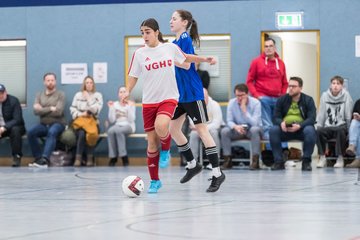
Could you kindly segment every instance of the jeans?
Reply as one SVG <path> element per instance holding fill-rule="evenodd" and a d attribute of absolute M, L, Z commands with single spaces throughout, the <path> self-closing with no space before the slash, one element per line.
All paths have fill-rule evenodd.
<path fill-rule="evenodd" d="M 353 119 L 351 122 L 349 130 L 349 144 L 353 144 L 355 146 L 356 150 L 356 156 L 359 157 L 360 157 L 360 121 L 358 120 Z"/>
<path fill-rule="evenodd" d="M 275 106 L 278 98 L 265 96 L 263 96 L 258 100 L 260 100 L 261 106 L 261 114 L 263 126 L 264 135 L 264 139 L 269 139 L 269 133 L 270 129 L 273 125 L 272 118 L 273 118 Z"/>
<path fill-rule="evenodd" d="M 260 100 L 261 106 L 261 115 L 263 127 L 263 139 L 269 140 L 269 132 L 271 128 L 273 125 L 272 119 L 273 119 L 274 112 L 276 103 L 278 98 L 265 96 L 263 96 L 258 100 Z M 287 142 L 283 142 L 282 144 L 282 148 L 287 148 L 288 146 Z M 266 149 L 267 149 L 271 150 L 271 146 L 268 145 L 270 144 L 266 144 Z"/>
<path fill-rule="evenodd" d="M 274 162 L 283 162 L 283 156 L 282 152 L 281 141 L 298 140 L 303 141 L 303 160 L 311 161 L 311 157 L 314 150 L 314 147 L 316 143 L 317 135 L 314 126 L 310 125 L 303 128 L 296 132 L 283 132 L 280 126 L 276 125 L 271 128 L 269 134 L 270 132 L 270 142 L 272 149 L 274 157 Z"/>
<path fill-rule="evenodd" d="M 40 124 L 33 126 L 28 132 L 28 139 L 30 148 L 35 159 L 40 159 L 38 158 L 44 157 L 48 160 L 51 154 L 55 149 L 58 136 L 64 131 L 65 127 L 63 124 L 58 123 L 54 123 L 50 125 Z M 41 147 L 38 138 L 42 138 L 40 137 L 46 137 L 44 148 L 43 152 L 41 152 Z"/>

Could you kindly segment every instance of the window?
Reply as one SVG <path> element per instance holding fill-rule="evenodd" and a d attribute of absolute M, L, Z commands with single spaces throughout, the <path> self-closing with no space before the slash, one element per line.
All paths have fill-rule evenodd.
<path fill-rule="evenodd" d="M 219 102 L 226 102 L 230 99 L 231 93 L 231 45 L 230 41 L 231 39 L 230 35 L 201 35 L 201 46 L 199 49 L 195 49 L 196 55 L 213 56 L 217 58 L 218 64 L 214 69 L 212 68 L 208 69 L 209 65 L 204 63 L 200 64 L 200 69 L 205 70 L 209 70 L 210 76 L 210 80 L 209 95 L 215 100 Z M 131 58 L 136 49 L 145 44 L 140 36 L 135 37 L 125 37 L 125 79 L 128 78 L 127 74 Z M 139 104 L 141 102 L 142 88 L 142 80 L 140 77 L 132 93 L 132 99 Z M 172 36 L 164 36 L 164 39 L 168 39 L 171 43 L 175 37 Z"/>
<path fill-rule="evenodd" d="M 26 40 L 0 40 L 0 82 L 5 85 L 8 93 L 12 95 L 17 97 L 22 105 L 26 105 Z"/>

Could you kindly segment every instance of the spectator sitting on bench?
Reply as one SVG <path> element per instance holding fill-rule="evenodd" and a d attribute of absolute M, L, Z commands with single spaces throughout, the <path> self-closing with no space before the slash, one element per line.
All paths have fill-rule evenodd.
<path fill-rule="evenodd" d="M 56 75 L 53 73 L 46 73 L 43 78 L 45 89 L 44 91 L 40 92 L 36 95 L 35 102 L 33 106 L 35 115 L 40 116 L 40 123 L 30 128 L 27 134 L 30 148 L 35 159 L 34 162 L 29 164 L 30 167 L 48 168 L 49 160 L 51 154 L 55 149 L 58 136 L 65 130 L 66 120 L 64 115 L 65 97 L 65 93 L 56 89 Z M 41 151 L 38 138 L 46 137 L 45 143 L 43 151 Z"/>
<path fill-rule="evenodd" d="M 209 131 L 215 142 L 217 147 L 217 152 L 219 156 L 220 153 L 220 139 L 219 135 L 220 129 L 223 124 L 222 112 L 219 103 L 214 100 L 208 95 L 208 91 L 204 88 L 204 100 L 206 105 L 209 121 L 207 122 L 207 126 Z M 189 118 L 190 120 L 190 128 L 191 128 L 189 144 L 191 149 L 193 153 L 194 159 L 199 159 L 200 143 L 201 140 L 199 135 L 194 125 L 193 121 Z"/>
<path fill-rule="evenodd" d="M 224 160 L 222 167 L 222 169 L 228 169 L 232 168 L 231 149 L 231 141 L 247 138 L 251 140 L 252 154 L 252 162 L 250 166 L 251 170 L 259 169 L 260 142 L 262 133 L 261 106 L 260 101 L 255 98 L 248 95 L 248 87 L 244 84 L 237 84 L 234 89 L 234 93 L 236 97 L 230 100 L 227 109 L 227 126 L 221 130 L 221 146 L 223 150 Z"/>
<path fill-rule="evenodd" d="M 109 101 L 108 104 L 109 109 L 108 118 L 110 123 L 113 124 L 107 131 L 108 136 L 109 162 L 109 166 L 115 166 L 117 161 L 118 156 L 122 158 L 123 166 L 127 166 L 129 163 L 126 146 L 126 136 L 130 134 L 135 132 L 135 124 L 136 110 L 134 102 L 130 101 L 124 102 L 123 100 L 122 102 L 123 96 L 126 92 L 126 87 L 120 87 L 118 91 L 118 101 Z"/>
<path fill-rule="evenodd" d="M 281 142 L 284 141 L 294 140 L 294 139 L 303 141 L 302 171 L 312 171 L 311 162 L 311 158 L 316 141 L 316 132 L 314 126 L 316 115 L 316 109 L 313 98 L 301 92 L 302 90 L 303 82 L 300 77 L 290 77 L 288 88 L 288 93 L 278 99 L 275 108 L 274 118 L 273 122 L 274 126 L 270 130 L 270 143 L 273 153 L 274 159 L 274 163 L 271 169 L 274 170 L 280 170 L 285 169 L 284 161 L 282 151 Z"/>
<path fill-rule="evenodd" d="M 21 165 L 22 149 L 22 137 L 25 133 L 25 128 L 24 121 L 22 113 L 22 109 L 18 98 L 7 93 L 5 86 L 2 84 L 0 84 L 0 139 L 6 137 L 10 137 L 10 144 L 12 151 L 13 160 L 12 167 L 18 167 Z"/>
<path fill-rule="evenodd" d="M 98 117 L 102 108 L 103 104 L 103 99 L 102 94 L 96 91 L 94 79 L 90 76 L 86 76 L 83 81 L 81 91 L 77 92 L 74 97 L 72 103 L 70 107 L 70 111 L 73 119 L 72 125 L 76 132 L 77 140 L 76 152 L 74 166 L 77 167 L 81 166 L 82 161 L 82 157 L 86 158 L 86 166 L 94 166 L 94 160 L 93 151 L 99 137 L 99 128 Z"/>
<path fill-rule="evenodd" d="M 358 99 L 355 104 L 353 110 L 353 118 L 350 125 L 349 132 L 349 146 L 346 150 L 346 153 L 350 156 L 354 156 L 356 157 L 354 161 L 350 164 L 346 165 L 347 168 L 360 168 L 360 99 Z"/>
<path fill-rule="evenodd" d="M 330 88 L 321 95 L 319 110 L 318 112 L 316 121 L 317 133 L 317 145 L 320 158 L 317 167 L 320 168 L 324 167 L 326 163 L 325 151 L 328 140 L 335 138 L 336 139 L 335 148 L 335 152 L 338 157 L 334 167 L 343 167 L 344 165 L 343 155 L 345 155 L 347 135 L 352 115 L 353 101 L 348 91 L 343 88 L 344 80 L 341 76 L 334 76 L 331 80 Z"/>

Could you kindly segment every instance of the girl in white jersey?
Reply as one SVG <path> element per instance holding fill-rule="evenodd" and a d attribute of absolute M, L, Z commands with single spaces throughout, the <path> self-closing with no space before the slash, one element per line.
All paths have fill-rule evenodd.
<path fill-rule="evenodd" d="M 190 62 L 205 62 L 214 63 L 214 59 L 210 57 L 206 58 L 193 55 L 184 54 L 177 46 L 171 43 L 165 43 L 159 30 L 159 25 L 155 19 L 151 18 L 142 22 L 140 29 L 143 38 L 145 42 L 145 46 L 136 50 L 134 54 L 130 65 L 127 92 L 124 96 L 124 101 L 126 101 L 136 83 L 138 78 L 142 76 L 143 82 L 143 89 L 142 94 L 144 127 L 147 137 L 148 144 L 147 149 L 147 160 L 149 172 L 151 180 L 148 193 L 157 193 L 158 189 L 162 186 L 158 173 L 159 163 L 159 148 L 160 142 L 167 142 L 170 137 L 169 130 L 169 124 L 178 102 L 179 94 L 175 77 L 175 62 L 182 63 L 185 61 Z"/>

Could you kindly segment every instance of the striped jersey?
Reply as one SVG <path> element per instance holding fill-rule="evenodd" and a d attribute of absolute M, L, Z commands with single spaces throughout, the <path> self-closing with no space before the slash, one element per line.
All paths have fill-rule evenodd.
<path fill-rule="evenodd" d="M 192 64 L 188 70 L 181 68 L 177 67 L 175 68 L 176 72 L 176 79 L 180 96 L 179 101 L 180 103 L 193 102 L 199 100 L 204 100 L 203 87 L 202 82 L 196 70 L 194 63 L 190 63 Z M 174 39 L 173 43 L 179 46 L 182 51 L 187 54 L 194 54 L 194 49 L 192 44 L 192 40 L 188 33 L 184 31 L 178 40 Z"/>
<path fill-rule="evenodd" d="M 179 94 L 175 77 L 175 62 L 183 63 L 186 59 L 186 55 L 175 45 L 171 43 L 159 43 L 159 45 L 152 48 L 145 45 L 145 46 L 138 49 L 134 52 L 129 69 L 129 76 L 137 78 L 141 77 L 143 81 L 142 100 L 143 104 L 150 104 L 159 103 L 170 98 L 178 101 Z"/>

